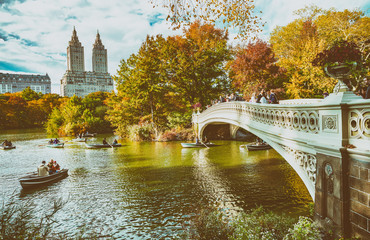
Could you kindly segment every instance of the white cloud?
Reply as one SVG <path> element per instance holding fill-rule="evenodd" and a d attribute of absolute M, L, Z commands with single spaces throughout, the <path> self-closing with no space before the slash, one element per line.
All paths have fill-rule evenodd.
<path fill-rule="evenodd" d="M 66 69 L 66 49 L 75 25 L 78 36 L 85 50 L 85 70 L 91 70 L 91 53 L 97 30 L 99 30 L 103 44 L 108 50 L 108 60 L 109 72 L 114 75 L 122 58 L 127 59 L 132 53 L 136 53 L 147 34 L 152 35 L 161 34 L 165 36 L 181 33 L 180 29 L 175 32 L 170 29 L 170 24 L 164 21 L 151 25 L 150 20 L 156 14 L 161 13 L 165 14 L 167 10 L 160 8 L 155 8 L 146 0 L 46 0 L 28 0 L 22 3 L 16 1 L 8 7 L 12 10 L 12 13 L 0 7 L 0 33 L 4 32 L 12 35 L 5 41 L 0 38 L 0 44 L 1 48 L 0 61 L 22 66 L 32 72 L 48 73 L 52 80 L 54 92 L 59 92 L 58 84 Z M 347 0 L 324 1 L 314 0 L 310 1 L 284 0 L 256 0 L 256 6 L 263 11 L 263 18 L 267 23 L 265 36 L 278 25 L 285 25 L 294 19 L 293 11 L 313 3 L 324 8 L 335 6 L 340 10 L 347 8 L 353 9 L 353 3 Z M 365 6 L 368 0 L 356 0 L 357 7 Z M 23 41 L 29 40 L 28 44 Z"/>
<path fill-rule="evenodd" d="M 4 19 L 11 24 L 5 25 L 0 25 L 0 29 L 9 34 L 19 36 L 19 40 L 10 36 L 7 41 L 1 40 L 0 44 L 4 44 L 0 57 L 0 61 L 6 62 L 22 66 L 32 72 L 44 73 L 48 72 L 54 84 L 58 84 L 66 69 L 66 49 L 72 34 L 73 26 L 75 26 L 80 41 L 84 47 L 85 53 L 85 70 L 91 70 L 91 58 L 92 46 L 95 40 L 97 30 L 99 30 L 103 44 L 108 50 L 108 64 L 110 73 L 115 74 L 121 59 L 126 58 L 137 51 L 147 34 L 155 35 L 161 33 L 166 36 L 174 33 L 169 28 L 168 23 L 160 22 L 150 26 L 148 17 L 159 12 L 158 8 L 153 9 L 149 2 L 145 0 L 138 1 L 132 0 L 112 0 L 74 1 L 56 0 L 52 1 L 44 0 L 30 0 L 22 3 L 16 2 L 9 7 L 19 14 L 13 14 L 0 8 L 0 19 Z M 37 46 L 28 46 L 22 43 L 22 38 L 37 43 Z M 60 89 L 52 89 L 57 93 Z"/>

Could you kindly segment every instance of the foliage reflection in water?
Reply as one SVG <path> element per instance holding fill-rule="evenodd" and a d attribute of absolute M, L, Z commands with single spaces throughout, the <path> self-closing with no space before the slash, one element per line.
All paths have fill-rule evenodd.
<path fill-rule="evenodd" d="M 308 206 L 312 201 L 304 185 L 292 168 L 274 150 L 249 152 L 238 149 L 243 142 L 225 141 L 216 142 L 222 146 L 206 149 L 183 149 L 179 142 L 162 143 L 158 142 L 126 142 L 124 147 L 112 149 L 87 149 L 83 143 L 67 142 L 64 149 L 51 149 L 44 146 L 47 141 L 46 135 L 34 132 L 18 134 L 14 132 L 0 135 L 0 139 L 6 137 L 17 145 L 17 150 L 0 152 L 0 176 L 1 198 L 6 199 L 13 192 L 19 192 L 19 201 L 34 200 L 39 209 L 52 203 L 52 199 L 61 197 L 69 200 L 62 210 L 55 215 L 60 224 L 56 230 L 71 233 L 78 233 L 83 228 L 103 234 L 112 234 L 116 238 L 172 238 L 183 232 L 183 226 L 187 226 L 192 218 L 205 206 L 216 206 L 233 211 L 244 211 L 260 205 L 276 212 L 284 212 L 292 216 L 308 215 Z M 42 160 L 48 161 L 51 157 L 63 167 L 70 169 L 70 177 L 41 189 L 26 191 L 22 190 L 17 179 L 22 175 L 35 170 Z M 113 138 L 108 136 L 101 136 L 112 142 Z M 102 137 L 94 140 L 100 142 Z"/>

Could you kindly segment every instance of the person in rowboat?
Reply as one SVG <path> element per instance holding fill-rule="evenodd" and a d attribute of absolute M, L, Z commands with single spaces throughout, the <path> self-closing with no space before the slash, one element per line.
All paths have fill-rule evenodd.
<path fill-rule="evenodd" d="M 38 176 L 45 176 L 49 175 L 49 169 L 47 165 L 46 167 L 46 162 L 44 161 L 42 161 L 42 163 L 38 168 Z"/>
<path fill-rule="evenodd" d="M 53 142 L 53 139 L 49 139 L 51 140 L 47 143 L 52 144 L 53 144 L 54 140 Z"/>
<path fill-rule="evenodd" d="M 106 138 L 103 139 L 103 144 L 106 145 L 108 145 L 107 140 L 106 142 Z"/>
<path fill-rule="evenodd" d="M 2 143 L 2 146 L 12 146 L 12 143 L 10 141 L 6 140 Z"/>
<path fill-rule="evenodd" d="M 54 140 L 54 144 L 57 144 L 61 142 L 57 139 L 57 138 Z"/>
<path fill-rule="evenodd" d="M 60 166 L 54 159 L 53 164 L 52 170 L 55 172 L 53 173 L 58 173 L 60 170 Z"/>
<path fill-rule="evenodd" d="M 47 164 L 49 175 L 54 173 L 53 168 L 52 170 L 53 166 L 53 160 L 52 158 L 48 164 Z"/>
<path fill-rule="evenodd" d="M 118 144 L 117 140 L 116 139 L 114 140 L 112 145 L 114 145 Z"/>

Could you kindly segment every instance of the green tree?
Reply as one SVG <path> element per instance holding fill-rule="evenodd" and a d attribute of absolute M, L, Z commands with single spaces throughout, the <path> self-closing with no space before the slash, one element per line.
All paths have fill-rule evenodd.
<path fill-rule="evenodd" d="M 54 108 L 48 119 L 47 123 L 45 125 L 47 132 L 52 135 L 75 135 L 79 133 L 88 131 L 101 133 L 104 132 L 109 132 L 112 130 L 110 124 L 106 118 L 108 108 L 105 102 L 108 97 L 108 93 L 100 92 L 92 93 L 83 98 L 75 96 L 72 97 L 67 100 L 58 107 Z"/>
<path fill-rule="evenodd" d="M 48 134 L 51 135 L 59 135 L 59 131 L 63 131 L 61 129 L 62 124 L 63 126 L 64 119 L 61 112 L 58 108 L 54 108 L 51 113 L 47 122 L 45 126 Z"/>
<path fill-rule="evenodd" d="M 171 58 L 167 62 L 167 73 L 175 92 L 180 95 L 178 96 L 186 106 L 192 105 L 198 102 L 204 106 L 210 103 L 213 98 L 218 98 L 221 93 L 230 89 L 230 85 L 225 68 L 225 63 L 231 59 L 231 50 L 227 44 L 228 36 L 227 32 L 216 28 L 211 24 L 201 24 L 198 21 L 191 24 L 189 28 L 184 31 L 184 36 L 168 37 L 168 43 Z"/>
<path fill-rule="evenodd" d="M 163 72 L 162 61 L 163 58 L 161 50 L 165 41 L 163 37 L 159 35 L 155 37 L 147 36 L 146 40 L 141 46 L 138 53 L 131 55 L 127 62 L 122 59 L 118 72 L 118 76 L 114 76 L 117 86 L 118 93 L 116 97 L 111 100 L 118 100 L 117 105 L 114 106 L 110 112 L 113 116 L 109 118 L 115 126 L 122 124 L 126 126 L 141 121 L 150 121 L 156 128 L 162 125 L 165 120 L 164 116 L 166 105 L 166 94 L 169 90 L 169 86 Z M 119 108 L 123 106 L 123 109 Z"/>
<path fill-rule="evenodd" d="M 36 100 L 37 100 L 43 95 L 36 92 L 29 87 L 28 87 L 24 89 L 21 93 L 22 98 L 27 101 Z"/>

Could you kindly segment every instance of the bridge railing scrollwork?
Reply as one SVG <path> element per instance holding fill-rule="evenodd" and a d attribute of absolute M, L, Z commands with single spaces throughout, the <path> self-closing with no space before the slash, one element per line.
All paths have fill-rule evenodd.
<path fill-rule="evenodd" d="M 348 118 L 348 133 L 349 143 L 358 148 L 362 148 L 370 150 L 370 106 L 363 103 L 353 105 L 349 106 L 347 120 Z"/>

